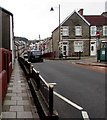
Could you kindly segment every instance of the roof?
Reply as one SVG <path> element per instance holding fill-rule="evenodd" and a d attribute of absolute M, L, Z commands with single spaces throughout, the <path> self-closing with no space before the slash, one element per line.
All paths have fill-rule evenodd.
<path fill-rule="evenodd" d="M 9 11 L 5 9 L 0 6 L 0 10 L 12 16 L 14 15 Z"/>
<path fill-rule="evenodd" d="M 75 12 L 78 16 L 79 15 L 80 18 L 84 21 L 90 26 L 91 25 L 96 25 L 94 26 L 101 25 L 107 25 L 107 12 L 104 12 L 100 15 L 82 15 L 78 12 L 74 10 L 73 13 L 72 13 L 59 25 L 63 25 L 65 21 L 67 21 Z M 54 29 L 53 33 L 54 32 L 59 26 L 55 29 Z"/>
<path fill-rule="evenodd" d="M 82 16 L 91 24 L 89 25 L 96 25 L 94 26 L 99 25 L 107 25 L 107 17 L 105 17 L 102 15 L 86 15 Z"/>
<path fill-rule="evenodd" d="M 91 24 L 81 15 L 75 10 L 74 11 L 61 23 L 60 24 L 61 27 L 64 23 L 65 22 L 75 13 L 82 19 L 84 20 L 82 21 L 84 21 L 89 25 Z M 54 32 L 59 26 L 55 29 L 54 29 L 53 33 Z"/>
<path fill-rule="evenodd" d="M 75 12 L 82 20 L 83 18 L 83 22 L 84 21 L 89 25 L 91 24 L 81 15 L 75 10 L 74 9 L 73 13 L 70 14 L 61 24 L 62 26 L 65 21 L 67 21 Z"/>

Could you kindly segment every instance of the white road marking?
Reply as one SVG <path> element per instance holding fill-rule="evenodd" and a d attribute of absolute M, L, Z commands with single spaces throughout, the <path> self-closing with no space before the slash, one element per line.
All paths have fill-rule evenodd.
<path fill-rule="evenodd" d="M 61 99 L 65 101 L 66 102 L 79 110 L 83 110 L 83 108 L 76 104 L 71 101 L 63 96 L 54 91 L 54 94 L 60 98 Z"/>
<path fill-rule="evenodd" d="M 89 117 L 87 112 L 86 111 L 82 111 L 82 115 L 84 119 L 85 120 L 89 120 Z"/>

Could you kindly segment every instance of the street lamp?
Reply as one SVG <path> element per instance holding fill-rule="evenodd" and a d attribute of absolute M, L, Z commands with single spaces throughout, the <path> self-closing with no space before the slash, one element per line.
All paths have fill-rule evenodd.
<path fill-rule="evenodd" d="M 96 45 L 97 57 L 97 63 L 98 61 L 99 59 L 100 61 L 100 52 L 101 44 L 100 35 L 100 31 L 98 29 L 96 32 Z"/>
<path fill-rule="evenodd" d="M 59 44 L 61 40 L 60 29 L 61 29 L 60 20 L 60 3 L 58 9 L 59 7 L 59 34 L 58 47 L 58 57 L 60 57 L 60 49 Z M 54 11 L 54 9 L 55 8 L 51 7 L 50 11 Z"/>
<path fill-rule="evenodd" d="M 100 50 L 101 45 L 99 44 L 101 43 L 100 40 L 100 31 L 98 29 L 96 32 L 96 42 L 97 50 Z"/>

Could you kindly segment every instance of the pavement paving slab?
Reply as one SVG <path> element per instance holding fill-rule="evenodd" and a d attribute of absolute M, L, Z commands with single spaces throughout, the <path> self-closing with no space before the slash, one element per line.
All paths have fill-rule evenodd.
<path fill-rule="evenodd" d="M 20 111 L 24 111 L 24 107 L 22 106 L 10 106 L 10 111 L 16 112 Z"/>
<path fill-rule="evenodd" d="M 16 118 L 16 112 L 2 112 L 2 118 Z"/>
<path fill-rule="evenodd" d="M 17 118 L 33 118 L 32 112 L 17 112 Z"/>

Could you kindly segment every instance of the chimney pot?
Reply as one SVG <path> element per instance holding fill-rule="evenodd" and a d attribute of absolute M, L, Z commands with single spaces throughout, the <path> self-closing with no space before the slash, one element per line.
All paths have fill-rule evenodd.
<path fill-rule="evenodd" d="M 83 10 L 85 9 L 80 9 L 78 12 L 79 14 L 83 16 Z"/>

